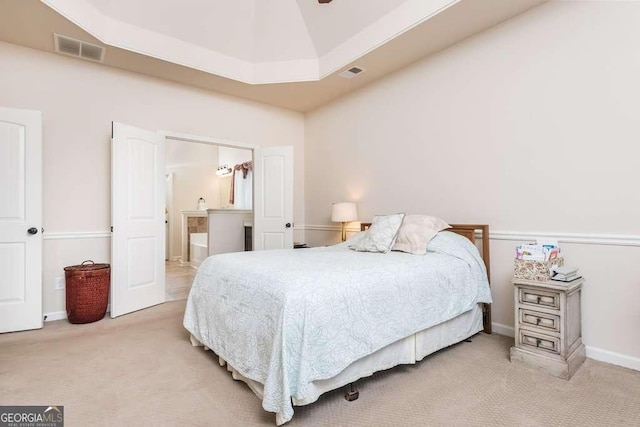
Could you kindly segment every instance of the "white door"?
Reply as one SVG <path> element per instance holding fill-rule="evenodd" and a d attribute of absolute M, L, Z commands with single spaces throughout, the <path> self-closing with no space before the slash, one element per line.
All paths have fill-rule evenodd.
<path fill-rule="evenodd" d="M 5 332 L 43 328 L 42 304 L 42 136 L 41 113 L 37 111 L 19 110 L 0 107 L 0 332 Z"/>
<path fill-rule="evenodd" d="M 165 302 L 165 268 L 164 263 L 165 213 L 165 138 L 158 134 L 123 124 L 113 122 L 112 154 L 112 226 L 111 317 L 115 317 Z"/>
<path fill-rule="evenodd" d="M 257 149 L 254 150 L 254 210 L 253 233 L 253 250 L 293 248 L 293 147 L 289 146 Z"/>

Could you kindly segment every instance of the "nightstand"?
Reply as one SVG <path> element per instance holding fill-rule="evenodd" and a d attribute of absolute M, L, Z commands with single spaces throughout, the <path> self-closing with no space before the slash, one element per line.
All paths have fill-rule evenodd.
<path fill-rule="evenodd" d="M 570 379 L 586 358 L 585 347 L 581 339 L 581 290 L 584 282 L 583 278 L 567 283 L 553 281 L 541 282 L 515 278 L 511 281 L 515 287 L 515 346 L 511 348 L 510 355 L 511 362 L 524 365 L 550 374 L 563 379 Z"/>

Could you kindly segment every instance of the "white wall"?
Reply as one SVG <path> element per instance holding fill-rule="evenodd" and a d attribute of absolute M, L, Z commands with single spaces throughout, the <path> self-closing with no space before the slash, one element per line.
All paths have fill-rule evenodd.
<path fill-rule="evenodd" d="M 454 223 L 488 223 L 493 230 L 492 253 L 493 316 L 499 330 L 508 333 L 513 325 L 513 290 L 511 284 L 513 249 L 520 235 L 530 233 L 564 235 L 563 239 L 581 243 L 563 243 L 567 263 L 579 266 L 587 280 L 583 295 L 583 334 L 589 355 L 640 369 L 640 277 L 637 266 L 640 255 L 640 200 L 638 166 L 640 151 L 640 2 L 550 2 L 475 36 L 306 115 L 305 120 L 305 219 L 307 243 L 318 244 L 335 241 L 338 232 L 321 230 L 330 224 L 330 204 L 342 200 L 357 201 L 361 220 L 370 220 L 375 213 L 405 212 L 434 214 Z"/>
<path fill-rule="evenodd" d="M 41 110 L 43 115 L 44 155 L 44 224 L 45 234 L 43 272 L 43 304 L 45 313 L 64 311 L 64 291 L 54 291 L 53 278 L 63 275 L 63 267 L 91 258 L 98 262 L 110 262 L 109 228 L 110 224 L 110 145 L 111 121 L 118 121 L 150 130 L 166 130 L 212 137 L 264 146 L 293 145 L 295 158 L 294 221 L 303 222 L 304 124 L 302 114 L 286 110 L 115 69 L 79 60 L 33 50 L 0 42 L 0 62 L 2 70 L 0 81 L 0 104 L 9 107 Z"/>

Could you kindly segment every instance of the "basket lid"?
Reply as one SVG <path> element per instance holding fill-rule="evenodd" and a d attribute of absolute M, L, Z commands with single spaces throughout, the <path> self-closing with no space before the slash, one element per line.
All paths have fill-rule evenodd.
<path fill-rule="evenodd" d="M 111 265 L 102 263 L 98 264 L 91 260 L 87 260 L 82 263 L 83 264 L 77 265 L 64 267 L 64 271 L 93 271 L 97 270 L 106 269 Z"/>

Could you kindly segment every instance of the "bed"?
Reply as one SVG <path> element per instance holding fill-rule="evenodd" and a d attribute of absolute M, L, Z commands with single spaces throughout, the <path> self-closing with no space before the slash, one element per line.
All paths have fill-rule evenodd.
<path fill-rule="evenodd" d="M 191 333 L 191 344 L 213 350 L 235 379 L 244 381 L 262 401 L 263 409 L 276 413 L 276 423 L 280 426 L 293 418 L 293 407 L 313 403 L 323 393 L 347 385 L 376 372 L 402 364 L 413 364 L 434 352 L 461 341 L 481 331 L 491 334 L 488 225 L 458 224 L 439 234 L 430 242 L 428 255 L 419 256 L 398 252 L 379 254 L 355 252 L 348 249 L 348 242 L 328 247 L 225 254 L 207 258 L 199 269 L 187 301 L 183 326 Z M 476 247 L 475 237 L 479 232 L 481 236 L 482 259 Z M 363 231 L 370 224 L 362 224 Z"/>

